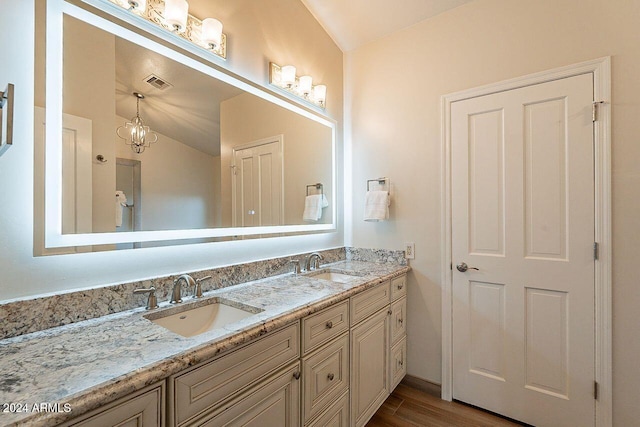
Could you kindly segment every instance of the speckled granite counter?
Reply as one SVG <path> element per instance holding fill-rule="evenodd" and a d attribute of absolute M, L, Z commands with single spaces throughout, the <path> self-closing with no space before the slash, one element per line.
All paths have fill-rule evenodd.
<path fill-rule="evenodd" d="M 16 337 L 0 341 L 0 404 L 19 404 L 26 404 L 31 409 L 35 403 L 59 404 L 61 411 L 67 403 L 73 412 L 0 412 L 0 425 L 50 426 L 77 416 L 161 380 L 190 366 L 214 357 L 218 354 L 326 307 L 389 279 L 406 273 L 410 267 L 389 263 L 374 263 L 358 261 L 342 261 L 322 267 L 357 275 L 350 283 L 336 283 L 307 276 L 287 274 L 207 292 L 205 298 L 218 297 L 259 308 L 263 311 L 226 327 L 188 338 L 177 335 L 151 322 L 142 316 L 148 312 L 141 308 Z M 162 303 L 160 310 L 168 308 L 170 304 Z"/>

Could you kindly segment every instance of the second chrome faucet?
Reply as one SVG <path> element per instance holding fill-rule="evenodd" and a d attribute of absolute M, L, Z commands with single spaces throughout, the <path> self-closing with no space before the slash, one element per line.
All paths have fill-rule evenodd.
<path fill-rule="evenodd" d="M 188 274 L 183 274 L 174 280 L 174 284 L 171 298 L 170 303 L 174 304 L 182 302 L 182 287 L 181 282 L 184 281 L 188 287 L 194 286 L 193 298 L 201 298 L 203 295 L 201 283 L 202 281 L 213 278 L 210 276 L 206 276 L 199 279 L 195 280 Z"/>

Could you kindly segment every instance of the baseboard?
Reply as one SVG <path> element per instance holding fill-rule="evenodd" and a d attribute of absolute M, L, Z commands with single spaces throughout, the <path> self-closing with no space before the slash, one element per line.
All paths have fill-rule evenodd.
<path fill-rule="evenodd" d="M 402 379 L 401 383 L 407 386 L 424 392 L 439 398 L 441 397 L 441 385 L 433 382 L 409 375 L 407 375 Z"/>

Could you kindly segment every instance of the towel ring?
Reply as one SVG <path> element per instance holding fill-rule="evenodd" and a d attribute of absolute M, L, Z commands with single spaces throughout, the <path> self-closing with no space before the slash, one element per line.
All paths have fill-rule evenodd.
<path fill-rule="evenodd" d="M 306 195 L 309 196 L 309 189 L 315 186 L 316 190 L 320 190 L 320 194 L 323 195 L 323 184 L 321 183 L 317 183 L 315 184 L 311 184 L 306 186 Z"/>
<path fill-rule="evenodd" d="M 381 178 L 367 180 L 367 191 L 370 191 L 370 183 L 375 182 L 376 182 L 380 185 L 384 185 L 386 182 L 387 186 L 387 191 L 389 191 L 390 187 L 390 181 L 389 179 L 385 177 L 381 177 Z"/>

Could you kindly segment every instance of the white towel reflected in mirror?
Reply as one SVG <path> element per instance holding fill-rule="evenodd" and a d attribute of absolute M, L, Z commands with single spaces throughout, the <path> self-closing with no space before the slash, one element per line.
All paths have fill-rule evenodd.
<path fill-rule="evenodd" d="M 303 221 L 309 221 L 316 222 L 320 220 L 322 216 L 322 210 L 328 206 L 328 200 L 324 194 L 318 194 L 306 196 L 305 201 L 305 206 L 303 214 Z"/>
<path fill-rule="evenodd" d="M 121 227 L 123 219 L 123 208 L 127 206 L 127 200 L 126 196 L 123 191 L 118 190 L 116 191 L 115 208 L 115 219 L 116 227 Z"/>

